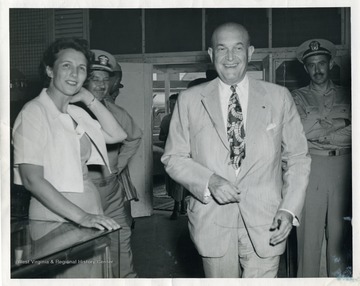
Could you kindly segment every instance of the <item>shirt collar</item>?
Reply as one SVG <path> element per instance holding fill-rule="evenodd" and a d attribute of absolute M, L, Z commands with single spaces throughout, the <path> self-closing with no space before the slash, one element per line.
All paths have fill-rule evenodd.
<path fill-rule="evenodd" d="M 67 109 L 69 113 L 63 113 L 59 111 L 55 104 L 47 93 L 47 89 L 45 87 L 41 92 L 39 96 L 39 99 L 45 107 L 50 115 L 52 119 L 56 119 L 63 115 L 70 116 L 71 112 L 74 108 L 75 107 L 71 104 L 68 105 L 68 109 Z"/>
<path fill-rule="evenodd" d="M 325 93 L 326 94 L 335 89 L 335 86 L 332 80 L 329 80 L 329 84 L 327 89 Z M 309 90 L 311 90 L 319 93 L 319 90 L 315 88 L 315 86 L 312 81 L 310 81 L 309 88 Z"/>
<path fill-rule="evenodd" d="M 52 119 L 56 119 L 58 117 L 63 114 L 58 109 L 55 104 L 49 96 L 46 91 L 48 89 L 44 88 L 41 92 L 39 96 L 39 100 L 40 100 L 47 110 L 47 112 L 51 115 Z"/>
<path fill-rule="evenodd" d="M 246 73 L 242 81 L 236 84 L 237 86 L 237 93 L 245 95 L 247 94 L 249 83 L 248 75 Z M 231 91 L 230 86 L 232 86 L 225 83 L 221 80 L 219 78 L 219 84 L 220 94 L 231 94 Z M 239 92 L 240 90 L 240 93 Z"/>

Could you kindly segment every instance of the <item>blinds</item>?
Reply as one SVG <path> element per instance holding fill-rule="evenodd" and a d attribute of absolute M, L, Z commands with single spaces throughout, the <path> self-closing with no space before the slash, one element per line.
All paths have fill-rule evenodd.
<path fill-rule="evenodd" d="M 54 39 L 65 37 L 69 37 L 82 38 L 89 40 L 88 31 L 88 9 L 54 9 Z"/>

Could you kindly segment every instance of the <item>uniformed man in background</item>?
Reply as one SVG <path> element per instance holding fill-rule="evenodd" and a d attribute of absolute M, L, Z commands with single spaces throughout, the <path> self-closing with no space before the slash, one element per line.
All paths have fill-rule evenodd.
<path fill-rule="evenodd" d="M 305 42 L 297 48 L 297 58 L 303 65 L 310 78 L 310 85 L 293 91 L 292 93 L 302 120 L 308 143 L 309 151 L 312 158 L 311 171 L 301 223 L 297 230 L 298 246 L 298 277 L 318 277 L 320 269 L 321 251 L 325 232 L 327 246 L 326 251 L 326 262 L 328 277 L 351 276 L 351 109 L 351 93 L 344 88 L 335 84 L 330 78 L 330 72 L 334 66 L 334 58 L 336 54 L 336 49 L 333 43 L 323 39 L 313 39 Z"/>
<path fill-rule="evenodd" d="M 111 175 L 106 167 L 102 166 L 89 166 L 89 175 L 98 189 L 101 197 L 104 213 L 118 222 L 121 226 L 119 242 L 117 233 L 111 234 L 111 251 L 113 276 L 123 278 L 133 278 L 138 276 L 134 268 L 133 261 L 130 238 L 132 221 L 130 205 L 130 200 L 134 199 L 137 200 L 136 190 L 132 184 L 128 168 L 128 164 L 138 149 L 142 138 L 142 132 L 133 119 L 125 109 L 115 104 L 115 100 L 122 86 L 121 82 L 122 74 L 121 68 L 112 55 L 104 51 L 98 50 L 91 50 L 94 54 L 94 60 L 91 65 L 91 74 L 86 87 L 95 97 L 105 105 L 118 121 L 127 134 L 127 138 L 120 144 L 107 145 L 108 154 L 110 166 L 112 172 Z M 118 246 L 120 249 L 120 259 L 118 256 Z M 120 274 L 118 270 L 120 267 Z"/>

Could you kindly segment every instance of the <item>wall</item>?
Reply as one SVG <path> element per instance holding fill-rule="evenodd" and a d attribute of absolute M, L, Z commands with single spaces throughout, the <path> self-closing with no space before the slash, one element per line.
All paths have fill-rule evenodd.
<path fill-rule="evenodd" d="M 117 104 L 125 108 L 134 119 L 143 132 L 143 138 L 138 151 L 130 162 L 129 167 L 131 178 L 138 192 L 139 198 L 139 202 L 132 202 L 132 217 L 147 216 L 152 214 L 152 132 L 151 128 L 152 104 L 152 65 L 146 64 L 120 63 L 123 71 L 123 76 L 122 83 L 124 86 L 116 100 Z"/>
<path fill-rule="evenodd" d="M 51 41 L 52 25 L 51 26 L 52 9 L 10 9 L 10 65 L 12 69 L 16 69 L 23 73 L 27 80 L 38 80 L 38 67 L 44 51 Z"/>
<path fill-rule="evenodd" d="M 256 49 L 255 54 L 260 49 L 283 48 L 295 47 L 310 38 L 327 38 L 343 49 L 350 50 L 350 8 L 219 8 L 195 9 L 186 9 L 10 9 L 10 36 L 11 68 L 18 68 L 29 79 L 38 79 L 37 68 L 43 51 L 54 38 L 61 36 L 70 36 L 83 37 L 89 41 L 92 48 L 105 50 L 116 55 L 140 55 L 139 62 L 148 62 L 149 53 L 156 54 L 155 58 L 161 58 L 163 53 L 205 52 L 210 43 L 211 33 L 216 26 L 227 21 L 234 21 L 244 24 L 249 30 L 252 43 Z"/>
<path fill-rule="evenodd" d="M 345 33 L 345 27 L 350 21 L 349 15 L 345 16 L 350 8 L 328 8 L 204 8 L 171 9 L 90 9 L 90 37 L 92 46 L 100 49 L 102 48 L 116 54 L 158 53 L 171 52 L 204 51 L 208 48 L 213 30 L 222 23 L 231 21 L 243 24 L 248 30 L 251 36 L 251 42 L 257 48 L 288 47 L 296 47 L 306 40 L 313 38 L 326 38 L 338 45 L 349 44 L 346 40 Z"/>

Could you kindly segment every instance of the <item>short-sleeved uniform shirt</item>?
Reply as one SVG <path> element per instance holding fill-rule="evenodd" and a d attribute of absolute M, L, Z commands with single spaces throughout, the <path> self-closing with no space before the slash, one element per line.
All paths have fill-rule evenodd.
<path fill-rule="evenodd" d="M 351 144 L 351 125 L 346 126 L 345 120 L 338 121 L 343 125 L 337 127 L 335 131 L 334 128 L 326 128 L 320 124 L 320 120 L 326 120 L 330 122 L 334 119 L 346 119 L 351 121 L 351 99 L 350 92 L 346 89 L 340 86 L 336 85 L 331 81 L 326 92 L 322 93 L 315 89 L 314 85 L 311 82 L 308 86 L 292 91 L 292 94 L 301 118 L 310 149 L 331 150 L 345 148 L 349 148 Z"/>

